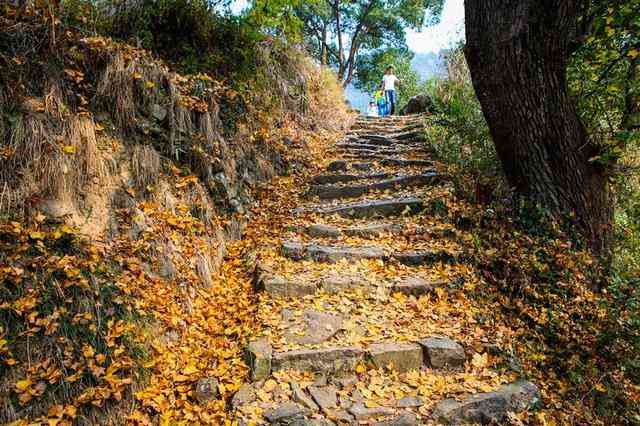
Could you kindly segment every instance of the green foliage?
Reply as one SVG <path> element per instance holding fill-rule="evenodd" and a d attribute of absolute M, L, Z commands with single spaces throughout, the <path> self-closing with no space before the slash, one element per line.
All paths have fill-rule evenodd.
<path fill-rule="evenodd" d="M 303 3 L 301 0 L 253 0 L 253 3 L 247 14 L 247 20 L 248 24 L 255 28 L 258 28 L 269 34 L 276 36 L 282 36 L 286 40 L 293 42 L 298 42 L 302 41 L 302 22 L 295 13 L 297 8 Z"/>
<path fill-rule="evenodd" d="M 469 198 L 484 198 L 478 191 L 478 186 L 486 185 L 488 180 L 490 187 L 501 181 L 495 177 L 500 175 L 500 167 L 491 137 L 479 103 L 475 95 L 462 49 L 459 47 L 448 54 L 447 65 L 449 74 L 447 79 L 433 79 L 426 82 L 420 87 L 419 92 L 428 94 L 434 101 L 437 112 L 431 119 L 432 124 L 429 137 L 436 152 L 443 161 L 455 168 L 458 179 L 456 183 L 461 194 Z"/>
<path fill-rule="evenodd" d="M 394 66 L 395 73 L 401 81 L 398 88 L 398 102 L 399 110 L 413 96 L 418 92 L 419 77 L 416 71 L 413 70 L 411 64 L 414 54 L 407 49 L 402 48 L 391 48 L 389 49 L 381 49 L 360 57 L 357 64 L 356 87 L 366 91 L 372 93 L 378 89 L 386 69 L 390 65 Z"/>
<path fill-rule="evenodd" d="M 615 225 L 617 244 L 614 250 L 613 271 L 622 279 L 628 279 L 640 270 L 640 180 L 638 173 L 640 165 L 640 132 L 633 125 L 633 110 L 639 111 L 640 85 L 640 40 L 640 1 L 633 0 L 592 5 L 591 18 L 583 17 L 583 22 L 589 21 L 593 27 L 590 35 L 584 39 L 572 57 L 568 71 L 569 87 L 576 100 L 578 112 L 591 135 L 595 137 L 602 146 L 602 153 L 592 159 L 610 170 L 616 193 L 616 208 Z"/>

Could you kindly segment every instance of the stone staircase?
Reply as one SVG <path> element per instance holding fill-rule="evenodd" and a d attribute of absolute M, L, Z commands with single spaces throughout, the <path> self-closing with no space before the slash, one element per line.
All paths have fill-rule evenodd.
<path fill-rule="evenodd" d="M 422 117 L 359 118 L 346 138 L 331 149 L 334 158 L 323 173 L 312 178 L 308 190 L 303 189 L 305 204 L 291 211 L 291 226 L 282 240 L 258 251 L 254 287 L 261 293 L 258 318 L 264 329 L 246 348 L 252 383 L 243 385 L 231 402 L 240 424 L 316 425 L 357 424 L 393 425 L 501 423 L 509 414 L 531 409 L 541 398 L 534 384 L 520 380 L 512 370 L 487 368 L 484 364 L 494 346 L 487 336 L 484 348 L 471 347 L 472 334 L 484 333 L 471 313 L 445 303 L 450 292 L 474 278 L 472 268 L 465 264 L 464 244 L 459 243 L 456 229 L 439 217 L 440 195 L 449 182 L 429 156 Z"/>

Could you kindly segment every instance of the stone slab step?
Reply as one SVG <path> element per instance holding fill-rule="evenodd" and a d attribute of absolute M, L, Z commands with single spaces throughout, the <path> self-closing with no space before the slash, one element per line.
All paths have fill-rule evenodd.
<path fill-rule="evenodd" d="M 430 185 L 436 183 L 441 177 L 437 172 L 429 172 L 418 175 L 403 176 L 392 179 L 361 185 L 345 186 L 319 185 L 312 186 L 309 191 L 310 195 L 318 196 L 322 199 L 330 199 L 353 198 L 361 196 L 371 191 L 393 189 L 398 189 Z"/>
<path fill-rule="evenodd" d="M 385 179 L 391 176 L 389 173 L 374 173 L 372 174 L 328 174 L 315 176 L 312 180 L 312 183 L 320 185 L 324 184 L 341 183 L 351 182 L 361 180 Z"/>
<path fill-rule="evenodd" d="M 307 281 L 302 278 L 284 278 L 263 265 L 259 264 L 255 268 L 253 283 L 256 291 L 263 291 L 273 297 L 290 298 L 300 298 L 314 294 L 320 290 L 330 294 L 334 294 L 357 289 L 373 294 L 378 289 L 368 281 L 356 276 L 352 276 L 329 273 L 313 282 Z M 390 293 L 400 293 L 410 296 L 419 297 L 431 293 L 437 288 L 442 288 L 447 284 L 443 281 L 434 281 L 415 276 L 410 276 L 389 284 Z"/>
<path fill-rule="evenodd" d="M 424 367 L 441 370 L 449 370 L 451 365 L 459 362 L 460 356 L 464 357 L 464 351 L 458 343 L 446 337 L 429 337 L 418 343 L 386 341 L 372 344 L 366 349 L 349 346 L 344 346 L 315 349 L 300 349 L 277 352 L 273 350 L 267 338 L 263 337 L 250 342 L 246 350 L 246 358 L 251 371 L 251 377 L 253 381 L 265 380 L 273 372 L 292 369 L 302 372 L 320 373 L 329 376 L 339 377 L 345 375 L 354 373 L 358 364 L 366 360 L 370 361 L 378 368 L 392 367 L 399 372 L 418 370 Z M 442 365 L 437 364 L 432 361 L 433 357 L 427 350 L 432 339 L 437 339 L 440 344 L 439 348 L 444 346 L 441 342 L 446 341 L 448 347 L 440 350 L 438 355 Z M 448 362 L 446 357 L 451 357 L 452 361 Z"/>
<path fill-rule="evenodd" d="M 285 241 L 282 245 L 282 252 L 283 256 L 296 261 L 307 260 L 312 260 L 317 262 L 332 263 L 336 263 L 344 259 L 353 261 L 364 259 L 375 259 L 388 260 L 393 259 L 407 266 L 417 266 L 439 262 L 455 263 L 458 257 L 444 250 L 418 250 L 395 252 L 387 255 L 383 249 L 376 247 L 324 246 L 326 245 L 308 244 L 291 241 Z"/>
<path fill-rule="evenodd" d="M 378 236 L 385 233 L 400 233 L 403 229 L 402 225 L 387 223 L 383 223 L 381 224 L 373 224 L 364 226 L 356 227 L 339 228 L 334 226 L 323 224 L 314 224 L 306 227 L 305 232 L 312 237 L 329 238 L 338 238 L 342 236 L 348 236 L 361 237 L 365 238 Z"/>
<path fill-rule="evenodd" d="M 381 259 L 385 257 L 384 249 L 374 247 L 337 247 L 298 243 L 298 242 L 287 241 L 282 244 L 282 252 L 284 256 L 293 260 L 313 260 L 318 262 L 335 263 L 343 259 L 351 260 L 370 259 Z"/>
<path fill-rule="evenodd" d="M 343 217 L 356 218 L 366 218 L 395 216 L 405 214 L 417 214 L 425 208 L 425 203 L 420 199 L 413 197 L 393 199 L 365 201 L 316 210 L 319 214 L 328 215 L 332 215 L 336 214 Z"/>
<path fill-rule="evenodd" d="M 428 167 L 433 166 L 433 162 L 429 160 L 419 159 L 411 159 L 389 158 L 381 159 L 380 164 L 384 166 L 398 166 L 402 167 L 411 166 L 423 166 Z"/>

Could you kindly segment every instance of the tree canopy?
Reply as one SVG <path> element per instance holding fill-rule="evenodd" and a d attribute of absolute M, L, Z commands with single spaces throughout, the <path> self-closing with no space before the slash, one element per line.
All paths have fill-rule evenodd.
<path fill-rule="evenodd" d="M 359 59 L 362 54 L 369 55 L 379 54 L 380 49 L 394 48 L 399 49 L 406 48 L 405 31 L 410 28 L 417 29 L 437 21 L 443 6 L 443 0 L 314 0 L 299 3 L 296 9 L 297 15 L 302 22 L 305 41 L 322 64 L 330 64 L 336 67 L 339 78 L 346 87 L 353 79 Z"/>

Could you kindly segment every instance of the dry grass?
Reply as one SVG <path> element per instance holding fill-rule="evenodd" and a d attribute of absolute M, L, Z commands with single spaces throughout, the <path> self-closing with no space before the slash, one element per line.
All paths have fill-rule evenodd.
<path fill-rule="evenodd" d="M 147 192 L 149 187 L 154 186 L 158 181 L 161 170 L 161 158 L 157 151 L 152 147 L 147 145 L 137 145 L 132 149 L 131 162 L 131 170 L 135 188 L 142 192 Z"/>

